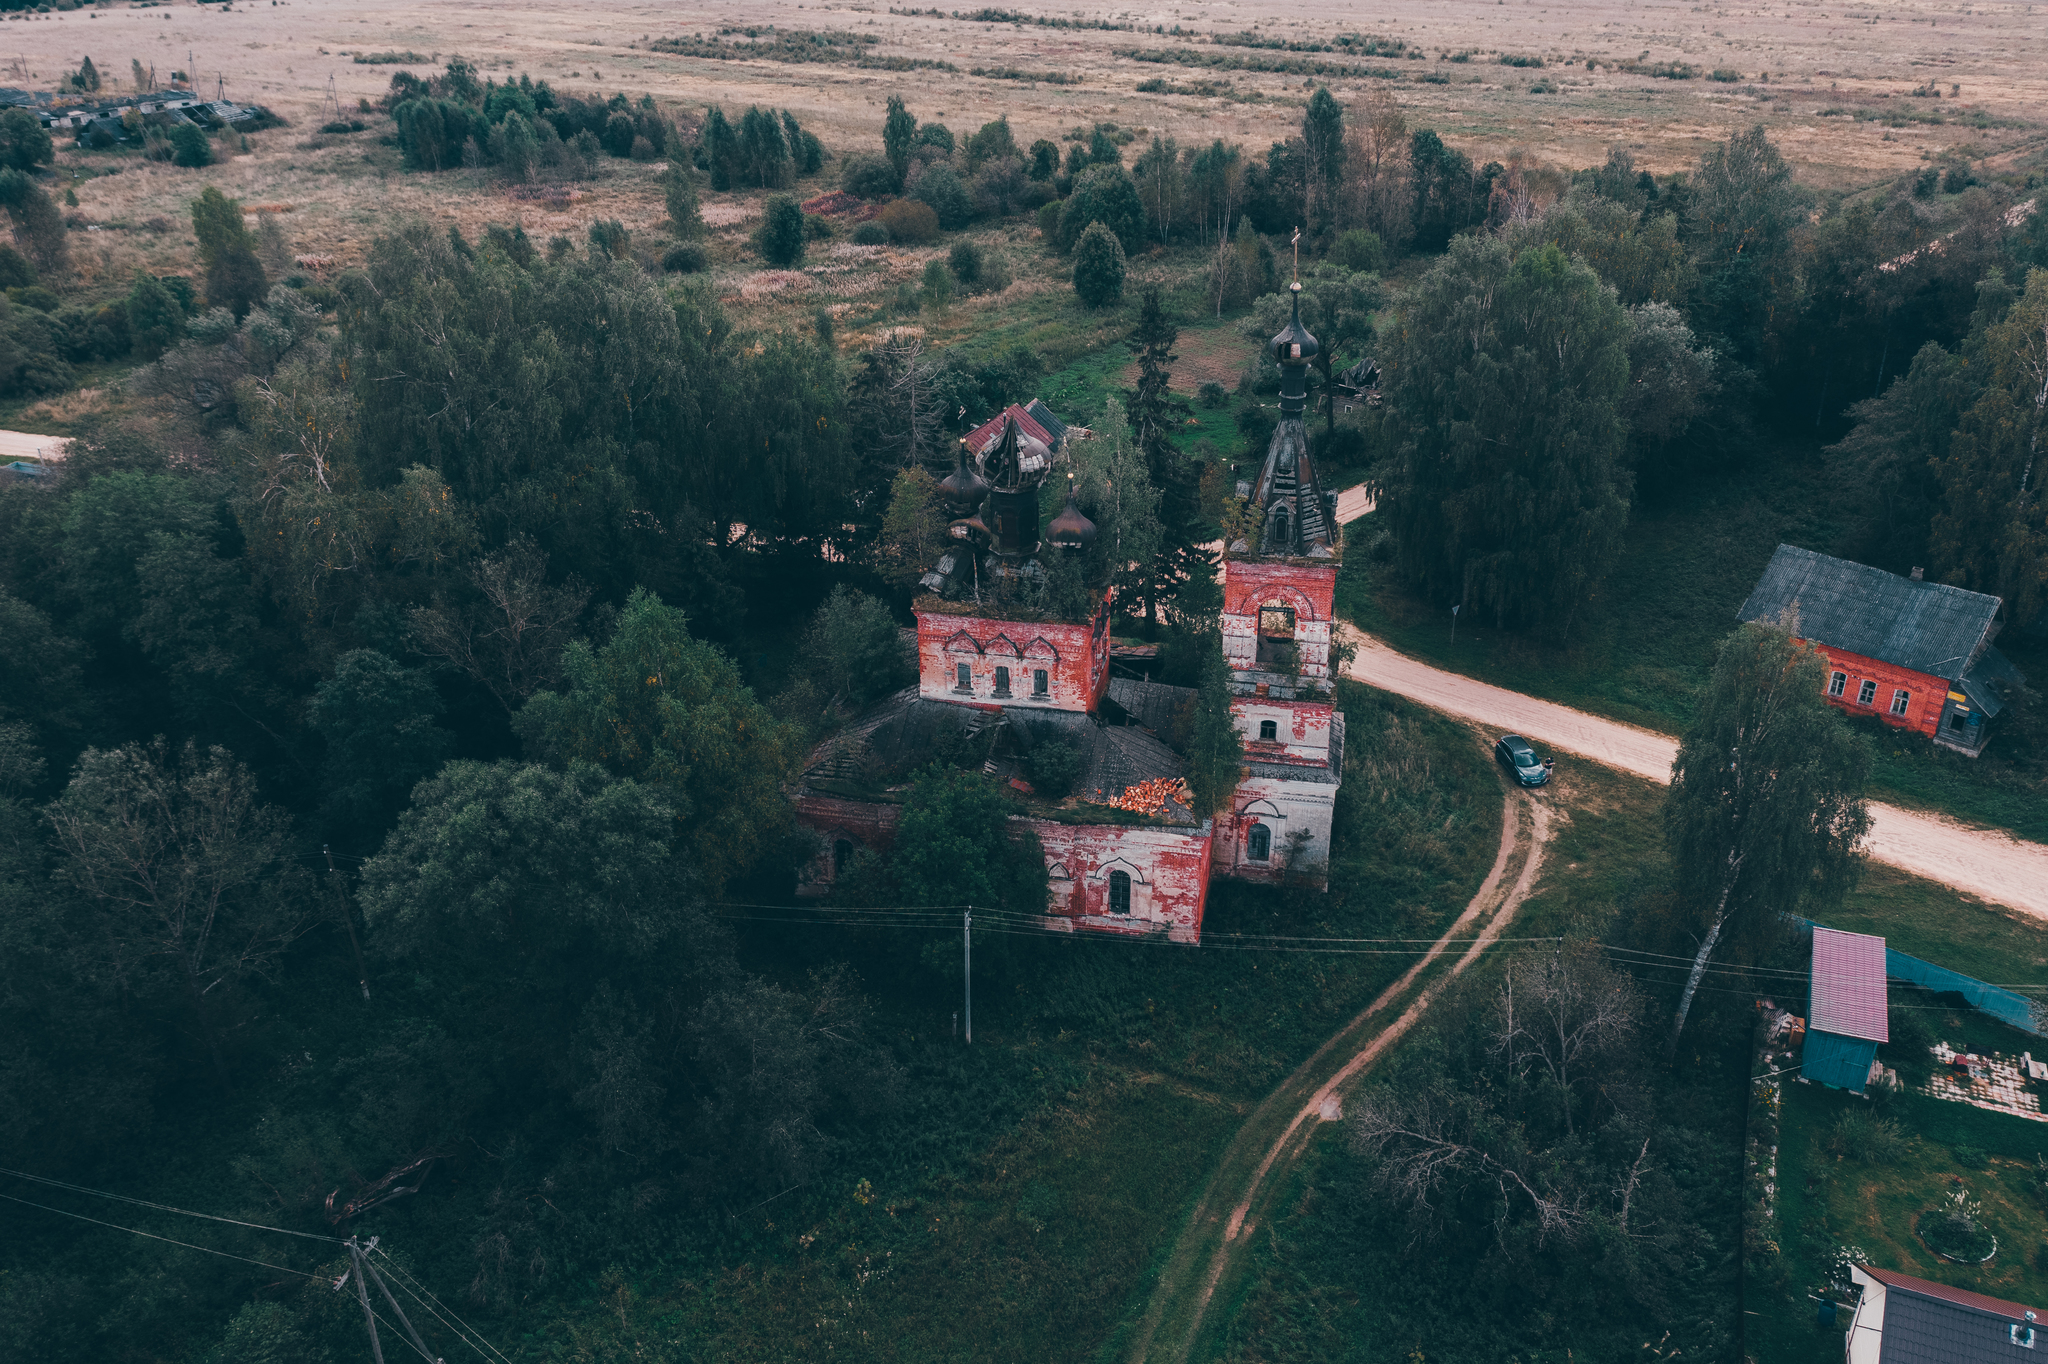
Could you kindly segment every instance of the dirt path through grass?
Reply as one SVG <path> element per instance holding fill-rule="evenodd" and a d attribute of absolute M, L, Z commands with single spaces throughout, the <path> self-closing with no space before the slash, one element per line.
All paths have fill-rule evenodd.
<path fill-rule="evenodd" d="M 1249 1117 L 1228 1150 L 1170 1254 L 1126 1356 L 1135 1364 L 1189 1360 L 1211 1302 L 1241 1261 L 1241 1252 L 1275 1192 L 1319 1123 L 1341 1117 L 1341 1090 L 1414 1026 L 1442 984 L 1457 976 L 1500 935 L 1533 888 L 1549 833 L 1550 809 L 1538 798 L 1520 793 L 1504 803 L 1500 847 L 1490 872 L 1466 908 L 1426 954 L 1284 1081 Z M 1416 988 L 1434 964 L 1461 942 L 1468 944 L 1450 967 Z M 1376 1025 L 1376 1015 L 1405 1000 L 1408 1006 L 1390 1023 Z M 1512 869 L 1513 885 L 1504 895 L 1501 889 Z M 1463 936 L 1484 921 L 1477 935 Z"/>
<path fill-rule="evenodd" d="M 1349 632 L 1359 651 L 1346 670 L 1347 677 L 1467 720 L 1504 729 L 1659 783 L 1668 783 L 1678 744 L 1676 738 L 1514 692 L 1432 666 L 1398 652 L 1352 626 Z M 1967 827 L 1937 815 L 1872 803 L 1872 829 L 1865 849 L 1872 857 L 1911 873 L 2048 921 L 2048 846 L 2017 839 L 2000 831 Z M 1348 523 L 1372 509 L 1362 486 L 1340 493 L 1338 520 Z"/>

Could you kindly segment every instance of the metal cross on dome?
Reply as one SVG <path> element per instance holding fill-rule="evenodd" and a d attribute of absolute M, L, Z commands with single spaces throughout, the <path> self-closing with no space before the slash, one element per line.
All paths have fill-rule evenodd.
<path fill-rule="evenodd" d="M 1300 230 L 1298 226 L 1293 231 L 1291 242 L 1293 250 L 1293 258 L 1292 273 L 1294 282 L 1298 282 L 1298 265 Z"/>

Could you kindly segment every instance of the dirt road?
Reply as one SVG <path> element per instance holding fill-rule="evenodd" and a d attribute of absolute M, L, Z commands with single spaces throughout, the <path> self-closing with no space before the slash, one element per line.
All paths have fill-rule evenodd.
<path fill-rule="evenodd" d="M 1523 695 L 1436 668 L 1395 651 L 1354 629 L 1348 632 L 1360 650 L 1345 674 L 1353 679 L 1492 728 L 1516 732 L 1535 741 L 1657 782 L 1668 782 L 1678 743 L 1671 737 Z M 1933 815 L 1873 803 L 1868 852 L 1874 859 L 2033 916 L 2048 920 L 2048 846 L 2020 841 L 2000 832 L 1968 828 Z"/>
<path fill-rule="evenodd" d="M 1349 677 L 1468 720 L 1509 731 L 1638 776 L 1668 784 L 1678 744 L 1672 737 L 1523 695 L 1436 668 L 1393 650 L 1351 626 L 1347 636 L 1359 645 L 1359 653 L 1347 671 Z M 2048 846 L 2019 840 L 2001 832 L 1969 828 L 1933 815 L 1873 803 L 1868 853 L 1877 860 L 2035 917 L 2048 919 Z M 1372 511 L 1374 503 L 1361 484 L 1338 494 L 1338 521 L 1346 524 Z"/>
<path fill-rule="evenodd" d="M 1293 1073 L 1252 1113 L 1223 1157 L 1202 1198 L 1177 1239 L 1126 1356 L 1134 1364 L 1185 1364 L 1199 1339 L 1209 1305 L 1243 1264 L 1242 1252 L 1259 1222 L 1266 1219 L 1289 1170 L 1321 1123 L 1342 1117 L 1341 1091 L 1394 1044 L 1418 1021 L 1439 989 L 1462 972 L 1502 934 L 1534 887 L 1549 836 L 1550 811 L 1542 799 L 1522 792 L 1504 802 L 1501 842 L 1491 871 L 1461 914 L 1426 954 Z M 1446 972 L 1426 974 L 1447 952 L 1461 944 L 1465 947 Z M 1390 1023 L 1377 1021 L 1384 1010 L 1406 1004 Z"/>

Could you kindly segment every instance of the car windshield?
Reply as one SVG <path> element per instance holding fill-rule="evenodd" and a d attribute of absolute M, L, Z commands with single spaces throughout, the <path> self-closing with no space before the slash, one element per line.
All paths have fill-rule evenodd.
<path fill-rule="evenodd" d="M 1515 755 L 1517 765 L 1525 767 L 1532 767 L 1540 765 L 1539 760 L 1532 750 L 1520 750 Z"/>

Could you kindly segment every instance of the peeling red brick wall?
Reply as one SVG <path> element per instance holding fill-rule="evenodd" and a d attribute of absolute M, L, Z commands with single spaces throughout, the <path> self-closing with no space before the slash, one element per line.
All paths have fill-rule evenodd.
<path fill-rule="evenodd" d="M 1223 610 L 1221 622 L 1225 651 L 1233 668 L 1252 671 L 1256 666 L 1258 612 L 1261 605 L 1285 605 L 1295 610 L 1295 640 L 1302 674 L 1312 677 L 1327 677 L 1336 565 L 1332 564 L 1304 564 L 1279 561 L 1226 559 L 1223 565 Z"/>
<path fill-rule="evenodd" d="M 1082 624 L 1009 621 L 1001 618 L 917 612 L 920 696 L 956 702 L 974 701 L 1082 712 L 1092 711 L 1106 690 L 1109 678 L 1108 602 L 1093 621 Z M 958 669 L 963 663 L 969 667 L 970 688 L 963 692 L 958 687 Z M 1047 673 L 1047 692 L 1038 694 L 1034 685 L 1038 671 Z M 1008 670 L 1007 693 L 998 692 L 999 668 Z"/>
<path fill-rule="evenodd" d="M 1334 707 L 1328 703 L 1285 701 L 1254 696 L 1233 698 L 1231 705 L 1234 721 L 1244 740 L 1246 756 L 1253 761 L 1282 763 L 1295 762 L 1316 767 L 1328 764 Z M 1275 724 L 1274 740 L 1261 739 L 1263 721 Z"/>
<path fill-rule="evenodd" d="M 1211 838 L 1209 827 L 1171 828 L 1153 826 L 1073 825 L 1029 818 L 1018 821 L 1038 834 L 1051 876 L 1048 913 L 1071 929 L 1140 934 L 1164 929 L 1175 942 L 1198 943 L 1209 877 Z M 1131 878 L 1132 903 L 1129 915 L 1113 914 L 1110 907 L 1110 874 L 1118 871 Z"/>
<path fill-rule="evenodd" d="M 821 851 L 799 874 L 799 895 L 814 897 L 828 893 L 836 878 L 835 843 L 842 839 L 853 843 L 855 852 L 868 851 L 885 854 L 892 846 L 902 811 L 900 805 L 884 802 L 869 802 L 805 791 L 800 792 L 793 803 L 799 824 L 817 833 L 824 842 Z"/>

